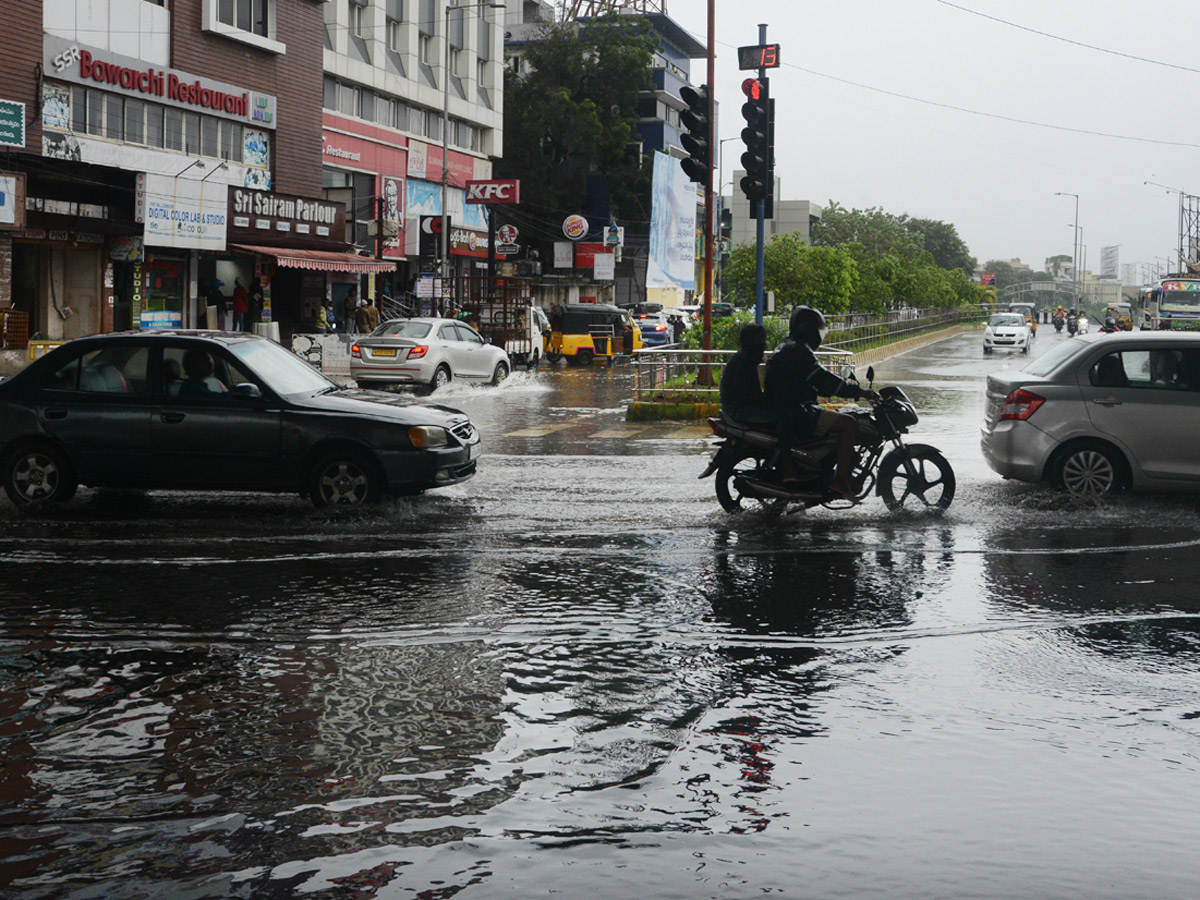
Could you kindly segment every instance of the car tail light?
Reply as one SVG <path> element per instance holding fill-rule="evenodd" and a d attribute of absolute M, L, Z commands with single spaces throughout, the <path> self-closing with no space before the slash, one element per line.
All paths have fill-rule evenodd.
<path fill-rule="evenodd" d="M 418 359 L 424 357 L 428 350 L 428 345 L 417 345 L 409 349 L 407 359 Z"/>
<path fill-rule="evenodd" d="M 361 359 L 361 347 L 356 343 L 351 346 L 351 356 L 354 358 Z"/>
<path fill-rule="evenodd" d="M 1009 394 L 1000 410 L 999 420 L 1026 420 L 1045 402 L 1045 398 L 1024 389 L 1017 389 Z"/>

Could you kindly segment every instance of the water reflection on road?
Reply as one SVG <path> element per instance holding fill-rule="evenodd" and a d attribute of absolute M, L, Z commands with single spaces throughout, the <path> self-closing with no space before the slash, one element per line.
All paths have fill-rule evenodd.
<path fill-rule="evenodd" d="M 981 360 L 975 334 L 878 366 L 880 382 L 905 384 L 923 414 L 916 437 L 945 449 L 958 471 L 959 495 L 944 518 L 884 514 L 881 504 L 789 517 L 721 514 L 709 482 L 695 479 L 710 450 L 704 428 L 684 424 L 624 425 L 629 376 L 622 371 L 560 369 L 515 377 L 499 390 L 452 387 L 440 400 L 467 409 L 485 433 L 487 454 L 474 481 L 356 516 L 313 512 L 296 497 L 114 499 L 86 493 L 56 517 L 24 521 L 0 511 L 0 750 L 0 892 L 17 897 L 522 897 L 590 892 L 607 898 L 788 896 L 1191 897 L 1198 874 L 1190 842 L 1200 817 L 1190 800 L 1200 733 L 1195 500 L 1131 497 L 1094 507 L 993 477 L 977 454 L 983 373 L 1006 360 Z"/>

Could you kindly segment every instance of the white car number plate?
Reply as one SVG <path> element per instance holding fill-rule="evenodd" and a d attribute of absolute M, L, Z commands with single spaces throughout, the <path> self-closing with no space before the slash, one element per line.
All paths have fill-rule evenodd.
<path fill-rule="evenodd" d="M 477 458 L 481 452 L 481 442 L 477 442 L 468 446 L 468 456 L 469 460 Z"/>

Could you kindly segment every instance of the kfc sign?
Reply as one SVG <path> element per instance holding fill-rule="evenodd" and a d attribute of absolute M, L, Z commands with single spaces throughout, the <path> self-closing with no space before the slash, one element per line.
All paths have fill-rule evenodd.
<path fill-rule="evenodd" d="M 469 204 L 519 204 L 519 180 L 482 180 L 480 181 L 467 181 L 465 202 Z"/>

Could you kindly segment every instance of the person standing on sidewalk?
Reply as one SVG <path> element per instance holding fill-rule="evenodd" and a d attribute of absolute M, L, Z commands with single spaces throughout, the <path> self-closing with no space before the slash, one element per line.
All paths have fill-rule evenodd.
<path fill-rule="evenodd" d="M 235 278 L 235 286 L 233 294 L 233 331 L 240 332 L 245 330 L 248 301 L 248 293 L 240 278 Z"/>

